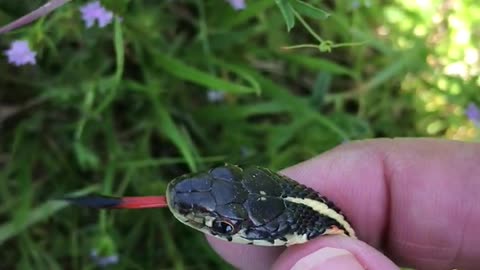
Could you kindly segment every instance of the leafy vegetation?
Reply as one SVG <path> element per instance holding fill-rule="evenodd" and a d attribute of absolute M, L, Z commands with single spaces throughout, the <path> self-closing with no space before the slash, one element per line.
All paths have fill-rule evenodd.
<path fill-rule="evenodd" d="M 479 140 L 475 122 L 465 116 L 465 107 L 480 103 L 479 88 L 479 20 L 480 7 L 472 0 L 454 1 L 350 1 L 247 0 L 245 10 L 235 10 L 224 0 L 173 1 L 109 0 L 101 3 L 116 16 L 106 27 L 86 27 L 79 10 L 87 1 L 73 1 L 35 23 L 1 36 L 0 44 L 5 51 L 14 40 L 27 40 L 36 55 L 36 65 L 13 66 L 4 57 L 0 61 L 0 233 L 2 269 L 93 269 L 103 264 L 98 257 L 111 259 L 111 269 L 197 269 L 228 268 L 206 244 L 202 235 L 181 225 L 165 210 L 101 212 L 65 208 L 65 204 L 51 200 L 72 193 L 83 194 L 95 192 L 117 195 L 154 195 L 163 193 L 169 180 L 181 174 L 206 168 L 224 162 L 261 165 L 277 170 L 312 157 L 347 141 L 377 137 L 430 136 L 464 140 Z M 42 1 L 3 1 L 0 10 L 0 24 L 5 24 L 41 5 Z"/>

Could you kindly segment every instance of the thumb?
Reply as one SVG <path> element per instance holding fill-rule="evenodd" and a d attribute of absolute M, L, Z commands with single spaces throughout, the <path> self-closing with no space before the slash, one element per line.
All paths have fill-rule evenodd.
<path fill-rule="evenodd" d="M 383 254 L 372 247 L 361 241 L 347 237 L 341 236 L 324 236 L 301 245 L 291 246 L 280 255 L 274 264 L 272 269 L 277 270 L 319 270 L 323 269 L 342 270 L 398 270 L 399 268 Z"/>

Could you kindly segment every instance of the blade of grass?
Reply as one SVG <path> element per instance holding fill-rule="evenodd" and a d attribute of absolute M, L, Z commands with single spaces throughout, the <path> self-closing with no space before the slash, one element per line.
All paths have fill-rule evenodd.
<path fill-rule="evenodd" d="M 68 202 L 51 200 L 46 202 L 30 211 L 28 218 L 21 223 L 11 221 L 4 224 L 0 226 L 0 245 L 1 245 L 11 238 L 14 237 L 24 230 L 31 226 L 48 218 L 69 205 Z M 98 190 L 98 185 L 93 185 L 77 191 L 66 195 L 69 196 L 81 196 Z"/>
<path fill-rule="evenodd" d="M 71 1 L 72 0 L 53 0 L 48 2 L 42 6 L 35 10 L 27 14 L 8 24 L 0 28 L 0 35 L 21 27 L 38 19 L 41 17 L 45 16 L 56 9 Z"/>
<path fill-rule="evenodd" d="M 102 102 L 95 111 L 95 115 L 97 115 L 101 112 L 114 100 L 117 93 L 117 89 L 121 81 L 124 69 L 125 54 L 123 33 L 122 29 L 121 20 L 116 17 L 114 25 L 114 44 L 116 60 L 116 69 L 113 77 L 106 80 L 106 86 L 108 90 L 108 94 L 102 101 Z"/>
<path fill-rule="evenodd" d="M 219 91 L 223 91 L 232 93 L 243 94 L 254 93 L 258 93 L 257 89 L 251 87 L 247 87 L 243 86 L 218 78 L 200 70 L 190 66 L 176 59 L 157 52 L 153 54 L 157 61 L 156 62 L 159 66 L 167 72 L 176 77 L 182 80 L 184 80 L 201 85 L 209 89 L 215 89 Z"/>
<path fill-rule="evenodd" d="M 185 158 L 174 157 L 170 158 L 153 159 L 137 160 L 133 160 L 119 163 L 119 167 L 125 167 L 138 169 L 146 167 L 155 167 L 171 165 L 179 164 L 187 162 Z M 225 156 L 213 156 L 209 157 L 200 157 L 195 161 L 213 163 L 225 160 Z"/>
<path fill-rule="evenodd" d="M 304 67 L 316 72 L 321 71 L 328 72 L 334 74 L 343 75 L 343 74 L 351 76 L 352 78 L 356 78 L 359 76 L 355 72 L 347 68 L 333 62 L 329 60 L 323 59 L 319 57 L 313 57 L 309 55 L 305 55 L 285 53 L 279 53 L 278 56 L 289 61 L 290 62 Z"/>
<path fill-rule="evenodd" d="M 330 15 L 327 11 L 323 10 L 312 5 L 306 2 L 298 0 L 291 0 L 290 2 L 297 11 L 302 14 L 311 18 L 318 20 L 323 20 L 327 19 Z"/>
<path fill-rule="evenodd" d="M 213 123 L 220 123 L 228 121 L 234 121 L 243 120 L 247 118 L 257 116 L 276 115 L 289 112 L 288 108 L 285 104 L 278 102 L 274 101 L 270 102 L 261 102 L 250 104 L 241 105 L 233 104 L 222 104 L 214 106 L 209 106 L 198 110 L 198 115 L 205 118 L 211 118 L 210 115 L 215 115 L 215 118 L 210 120 Z"/>
<path fill-rule="evenodd" d="M 167 223 L 165 222 L 159 222 L 158 224 L 160 227 L 160 231 L 167 250 L 167 253 L 169 256 L 173 261 L 176 269 L 180 270 L 185 269 L 185 266 L 181 258 L 183 257 L 179 254 L 181 253 L 178 249 L 175 241 L 172 236 L 170 228 L 167 227 Z M 163 220 L 167 219 L 163 211 L 159 214 L 161 215 Z"/>
<path fill-rule="evenodd" d="M 191 143 L 186 134 L 181 131 L 174 122 L 169 113 L 163 107 L 163 105 L 158 102 L 155 97 L 152 97 L 155 113 L 157 120 L 158 125 L 157 126 L 158 132 L 164 134 L 168 139 L 172 141 L 179 150 L 184 157 L 191 171 L 197 171 L 197 166 L 195 152 L 193 151 Z"/>
<path fill-rule="evenodd" d="M 264 94 L 271 97 L 276 100 L 280 103 L 287 105 L 294 116 L 298 117 L 302 114 L 313 117 L 320 123 L 325 126 L 329 128 L 338 135 L 341 140 L 342 141 L 350 139 L 347 133 L 346 133 L 328 118 L 320 114 L 309 106 L 307 100 L 297 97 L 290 93 L 288 90 L 277 84 L 275 82 L 256 72 L 244 67 L 238 66 L 238 68 L 243 70 L 246 73 L 250 74 L 260 85 Z M 223 61 L 217 58 L 210 60 L 216 63 L 222 63 Z"/>

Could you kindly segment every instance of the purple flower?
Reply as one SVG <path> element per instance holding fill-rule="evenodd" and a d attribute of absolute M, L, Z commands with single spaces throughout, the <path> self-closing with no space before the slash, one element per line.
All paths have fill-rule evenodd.
<path fill-rule="evenodd" d="M 28 64 L 34 65 L 36 62 L 35 55 L 36 57 L 36 52 L 30 50 L 28 42 L 26 41 L 18 40 L 20 41 L 16 41 L 12 42 L 9 49 L 5 51 L 5 55 L 7 56 L 8 60 L 8 62 L 16 66 L 20 66 Z"/>
<path fill-rule="evenodd" d="M 207 92 L 207 97 L 208 101 L 213 102 L 211 103 L 219 102 L 223 101 L 225 97 L 225 93 L 221 91 L 211 90 Z"/>
<path fill-rule="evenodd" d="M 467 108 L 465 112 L 466 116 L 473 122 L 477 125 L 480 125 L 480 110 L 474 103 L 470 103 Z"/>
<path fill-rule="evenodd" d="M 81 7 L 80 11 L 82 14 L 82 18 L 84 21 L 87 28 L 92 27 L 97 20 L 98 26 L 102 28 L 111 23 L 114 17 L 113 12 L 109 11 L 102 6 L 99 1 L 95 1 L 87 4 Z"/>
<path fill-rule="evenodd" d="M 245 0 L 227 0 L 232 7 L 236 10 L 242 10 L 246 8 L 246 5 Z"/>
<path fill-rule="evenodd" d="M 101 267 L 105 267 L 109 265 L 114 265 L 118 263 L 119 261 L 119 257 L 117 254 L 113 254 L 108 256 L 101 256 L 99 255 L 97 250 L 92 250 L 90 254 L 90 256 L 92 260 L 97 266 Z"/>

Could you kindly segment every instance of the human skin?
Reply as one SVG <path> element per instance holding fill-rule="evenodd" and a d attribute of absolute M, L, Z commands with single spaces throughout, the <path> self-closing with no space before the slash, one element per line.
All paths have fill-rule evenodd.
<path fill-rule="evenodd" d="M 364 269 L 375 270 L 398 269 L 398 266 L 407 266 L 422 270 L 437 270 L 457 268 L 464 270 L 479 269 L 480 263 L 480 144 L 433 139 L 375 139 L 344 144 L 315 158 L 286 169 L 281 172 L 297 181 L 313 188 L 331 200 L 342 209 L 357 233 L 359 240 L 341 236 L 325 236 L 314 239 L 304 244 L 287 247 L 259 247 L 231 243 L 211 237 L 206 237 L 211 245 L 223 258 L 234 266 L 241 269 L 289 269 L 300 259 L 313 252 L 326 247 L 331 247 L 349 251 Z"/>

